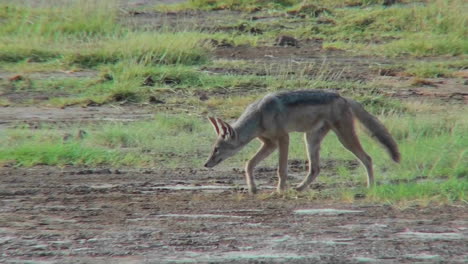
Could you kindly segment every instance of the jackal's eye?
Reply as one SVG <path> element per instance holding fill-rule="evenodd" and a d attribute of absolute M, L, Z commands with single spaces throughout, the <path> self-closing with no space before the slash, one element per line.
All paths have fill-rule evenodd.
<path fill-rule="evenodd" d="M 217 147 L 215 147 L 213 151 L 215 154 L 219 152 L 219 148 Z"/>

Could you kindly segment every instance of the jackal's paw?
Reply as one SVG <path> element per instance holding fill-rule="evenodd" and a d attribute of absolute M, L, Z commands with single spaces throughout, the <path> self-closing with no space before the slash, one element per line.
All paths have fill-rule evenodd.
<path fill-rule="evenodd" d="M 257 192 L 257 188 L 254 186 L 249 186 L 248 191 L 250 195 L 255 195 Z"/>
<path fill-rule="evenodd" d="M 298 185 L 294 188 L 295 190 L 300 192 L 305 190 L 308 186 L 304 184 L 300 184 Z"/>
<path fill-rule="evenodd" d="M 276 189 L 276 193 L 279 194 L 284 194 L 286 191 L 287 193 L 288 187 L 286 186 L 282 187 L 277 187 Z"/>

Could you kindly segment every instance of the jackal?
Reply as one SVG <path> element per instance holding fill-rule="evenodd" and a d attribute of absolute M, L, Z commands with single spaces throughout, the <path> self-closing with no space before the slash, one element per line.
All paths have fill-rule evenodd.
<path fill-rule="evenodd" d="M 400 162 L 400 154 L 396 143 L 388 131 L 378 119 L 370 114 L 356 101 L 342 97 L 337 93 L 319 90 L 301 90 L 268 94 L 263 98 L 249 105 L 241 116 L 232 126 L 218 118 L 208 117 L 218 136 L 213 147 L 212 152 L 204 167 L 213 167 L 222 161 L 234 155 L 254 138 L 258 138 L 262 143 L 258 151 L 245 165 L 245 174 L 249 192 L 253 194 L 256 193 L 256 186 L 254 182 L 253 171 L 255 166 L 269 155 L 277 148 L 279 149 L 279 166 L 277 172 L 279 180 L 277 187 L 278 192 L 283 191 L 286 187 L 289 136 L 289 132 L 304 132 L 309 164 L 308 174 L 296 188 L 299 192 L 303 190 L 314 181 L 320 171 L 319 162 L 319 151 L 321 142 L 329 131 L 333 130 L 342 144 L 360 160 L 367 170 L 367 187 L 374 185 L 374 177 L 371 157 L 364 151 L 356 134 L 354 126 L 354 116 L 368 129 L 372 136 L 382 144 L 395 162 Z"/>

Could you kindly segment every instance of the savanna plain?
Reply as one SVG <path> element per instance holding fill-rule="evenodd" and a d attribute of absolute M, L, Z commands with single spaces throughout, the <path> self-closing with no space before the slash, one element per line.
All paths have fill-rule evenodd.
<path fill-rule="evenodd" d="M 232 1 L 76 0 L 70 1 L 0 0 L 0 263 L 466 263 L 468 259 L 468 107 L 468 4 L 462 0 L 342 0 L 250 0 Z M 266 159 L 255 171 L 259 194 L 248 195 L 244 178 L 244 164 L 261 144 L 253 141 L 239 153 L 213 169 L 202 168 L 216 136 L 206 117 L 216 116 L 230 122 L 235 120 L 248 104 L 270 92 L 300 89 L 326 89 L 359 101 L 387 127 L 399 145 L 402 157 L 401 164 L 393 163 L 384 150 L 358 125 L 358 133 L 364 147 L 373 159 L 377 186 L 366 188 L 365 168 L 346 150 L 332 133 L 326 137 L 321 150 L 321 173 L 307 191 L 297 192 L 292 189 L 305 176 L 308 166 L 302 135 L 292 134 L 289 159 L 289 189 L 281 194 L 275 193 L 277 153 Z"/>

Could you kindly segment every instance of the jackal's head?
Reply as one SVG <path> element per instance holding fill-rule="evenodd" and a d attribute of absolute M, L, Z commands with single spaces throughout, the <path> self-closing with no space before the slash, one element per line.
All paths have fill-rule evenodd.
<path fill-rule="evenodd" d="M 224 160 L 232 156 L 240 150 L 242 146 L 239 143 L 238 136 L 236 132 L 229 124 L 218 118 L 209 117 L 209 120 L 213 126 L 218 136 L 213 147 L 211 154 L 204 166 L 210 168 L 215 166 Z"/>

